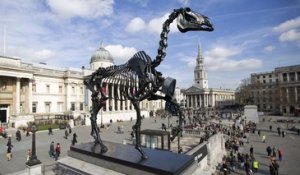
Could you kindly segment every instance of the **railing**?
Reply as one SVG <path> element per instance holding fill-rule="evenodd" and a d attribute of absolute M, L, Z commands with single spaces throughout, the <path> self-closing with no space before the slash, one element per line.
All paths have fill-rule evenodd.
<path fill-rule="evenodd" d="M 188 129 L 184 129 L 184 134 L 198 135 L 201 135 L 201 133 L 204 133 L 200 130 Z"/>

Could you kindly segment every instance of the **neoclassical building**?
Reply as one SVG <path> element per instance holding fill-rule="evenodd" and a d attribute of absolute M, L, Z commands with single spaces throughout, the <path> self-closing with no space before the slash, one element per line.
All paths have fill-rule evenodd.
<path fill-rule="evenodd" d="M 204 56 L 203 58 L 201 47 L 199 43 L 198 48 L 198 54 L 196 60 L 196 65 L 194 71 L 194 81 L 192 86 L 187 89 L 186 89 L 185 93 L 186 97 L 186 107 L 188 108 L 199 109 L 197 108 L 215 107 L 220 108 L 224 107 L 228 105 L 233 105 L 235 100 L 234 90 L 228 89 L 209 88 L 208 83 L 208 76 L 204 63 Z"/>
<path fill-rule="evenodd" d="M 106 67 L 115 64 L 111 55 L 102 45 L 92 55 L 90 61 L 90 68 L 83 67 L 79 69 L 75 68 L 60 68 L 48 65 L 44 63 L 29 63 L 25 62 L 20 59 L 7 56 L 0 56 L 0 123 L 5 123 L 10 126 L 17 127 L 22 125 L 26 125 L 27 121 L 32 121 L 36 119 L 44 119 L 64 117 L 78 119 L 86 121 L 86 124 L 89 124 L 89 113 L 91 106 L 90 91 L 86 89 L 83 83 L 84 79 L 88 77 L 93 72 L 100 67 Z M 136 117 L 135 112 L 130 102 L 125 100 L 121 102 L 113 99 L 109 99 L 104 109 L 99 112 L 98 117 L 98 123 L 106 123 L 111 120 L 115 121 L 120 120 L 128 120 Z M 147 118 L 150 110 L 156 110 L 164 107 L 164 103 L 160 101 L 149 102 L 145 101 L 141 104 L 142 114 Z M 107 84 L 107 93 L 112 93 L 118 90 L 118 85 Z"/>

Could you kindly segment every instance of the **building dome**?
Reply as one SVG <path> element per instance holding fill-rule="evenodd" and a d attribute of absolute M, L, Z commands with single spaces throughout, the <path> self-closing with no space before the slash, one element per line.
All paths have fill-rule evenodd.
<path fill-rule="evenodd" d="M 91 57 L 91 59 L 90 63 L 99 62 L 109 62 L 113 63 L 113 59 L 109 51 L 104 48 L 103 43 L 101 43 L 100 48 L 95 51 Z"/>

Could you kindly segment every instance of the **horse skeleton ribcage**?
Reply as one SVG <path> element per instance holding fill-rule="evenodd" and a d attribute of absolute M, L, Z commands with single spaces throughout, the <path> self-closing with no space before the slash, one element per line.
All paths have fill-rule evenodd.
<path fill-rule="evenodd" d="M 100 68 L 95 72 L 94 72 L 88 82 L 93 85 L 91 90 L 95 92 L 100 92 L 103 97 L 104 94 L 108 98 L 113 98 L 117 100 L 125 100 L 129 99 L 130 100 L 135 99 L 141 101 L 149 97 L 150 95 L 158 90 L 158 87 L 156 87 L 156 81 L 154 77 L 157 72 L 151 67 L 151 59 L 144 51 L 140 51 L 135 54 L 128 62 L 122 65 L 116 66 L 112 66 L 105 68 Z M 112 84 L 119 87 L 119 90 L 115 91 L 115 93 L 107 93 L 105 86 L 108 84 Z"/>

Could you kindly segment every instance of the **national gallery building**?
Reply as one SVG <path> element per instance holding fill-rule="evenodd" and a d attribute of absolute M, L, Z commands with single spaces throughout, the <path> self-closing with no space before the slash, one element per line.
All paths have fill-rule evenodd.
<path fill-rule="evenodd" d="M 200 45 L 198 45 L 198 54 L 196 60 L 196 65 L 194 71 L 194 82 L 192 86 L 186 89 L 185 93 L 186 97 L 186 104 L 187 108 L 197 109 L 210 107 L 217 108 L 222 108 L 226 106 L 233 105 L 235 101 L 235 91 L 230 89 L 209 88 L 208 83 L 208 79 L 207 72 L 204 65 L 204 58 L 202 55 L 202 53 Z"/>
<path fill-rule="evenodd" d="M 29 121 L 33 121 L 37 119 L 41 119 L 48 120 L 54 118 L 74 119 L 89 124 L 89 112 L 91 108 L 91 93 L 84 85 L 83 80 L 100 67 L 106 67 L 115 64 L 111 55 L 101 44 L 100 48 L 95 51 L 91 57 L 90 62 L 90 68 L 83 68 L 79 69 L 73 68 L 60 68 L 41 63 L 27 63 L 18 58 L 14 58 L 6 56 L 0 56 L 0 123 L 5 123 L 11 126 L 16 127 L 25 125 Z M 129 100 L 120 102 L 119 100 L 108 99 L 105 107 L 98 115 L 98 123 L 107 123 L 111 120 L 114 122 L 118 120 L 124 120 L 135 119 L 136 115 L 135 111 Z M 142 116 L 148 117 L 150 111 L 164 108 L 164 102 L 160 100 L 149 102 L 146 100 L 141 103 Z M 110 93 L 119 89 L 118 85 L 111 84 L 107 84 L 106 91 Z"/>

